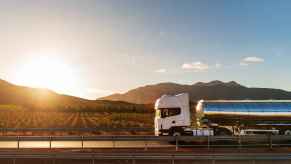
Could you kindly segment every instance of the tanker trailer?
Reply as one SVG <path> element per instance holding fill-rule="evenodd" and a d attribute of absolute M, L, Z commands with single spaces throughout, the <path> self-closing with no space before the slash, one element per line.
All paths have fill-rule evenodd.
<path fill-rule="evenodd" d="M 208 101 L 200 100 L 197 104 L 195 112 L 196 120 L 199 126 L 205 125 L 211 127 L 215 129 L 216 127 L 215 133 L 217 134 L 226 132 L 231 133 L 234 135 L 249 135 L 270 133 L 274 134 L 287 135 L 291 135 L 291 101 L 275 100 L 244 100 L 240 101 L 224 100 Z"/>

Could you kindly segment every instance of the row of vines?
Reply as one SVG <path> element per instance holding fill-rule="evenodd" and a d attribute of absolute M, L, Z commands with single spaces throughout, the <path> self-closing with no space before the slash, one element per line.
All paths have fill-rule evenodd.
<path fill-rule="evenodd" d="M 153 113 L 124 113 L 116 112 L 118 113 L 110 112 L 112 113 L 106 112 L 60 112 L 52 111 L 48 112 L 42 111 L 10 111 L 0 111 L 0 127 L 3 128 L 86 128 L 103 127 L 110 128 L 139 127 L 153 127 Z"/>

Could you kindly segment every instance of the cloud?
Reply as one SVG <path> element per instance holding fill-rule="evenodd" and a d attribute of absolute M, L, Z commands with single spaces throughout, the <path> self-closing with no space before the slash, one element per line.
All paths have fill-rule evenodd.
<path fill-rule="evenodd" d="M 216 63 L 214 67 L 217 69 L 220 69 L 222 66 L 222 64 L 218 63 Z"/>
<path fill-rule="evenodd" d="M 157 73 L 166 73 L 168 71 L 166 69 L 162 68 L 155 71 Z"/>
<path fill-rule="evenodd" d="M 253 56 L 251 57 L 247 57 L 243 59 L 242 60 L 240 63 L 241 66 L 247 66 L 251 64 L 257 64 L 265 62 L 264 61 L 264 59 L 262 58 L 257 57 Z"/>
<path fill-rule="evenodd" d="M 155 71 L 157 73 L 166 73 L 168 71 L 166 69 L 162 68 Z"/>
<path fill-rule="evenodd" d="M 209 69 L 210 68 L 208 64 L 198 61 L 198 62 L 189 63 L 185 63 L 182 65 L 182 69 L 191 70 L 193 70 L 197 72 L 205 71 Z"/>

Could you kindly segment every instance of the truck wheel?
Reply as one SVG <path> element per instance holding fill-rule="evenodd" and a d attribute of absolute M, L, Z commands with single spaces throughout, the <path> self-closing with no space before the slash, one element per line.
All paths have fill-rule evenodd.
<path fill-rule="evenodd" d="M 176 137 L 177 136 L 181 136 L 181 133 L 179 132 L 174 132 L 172 136 Z"/>
<path fill-rule="evenodd" d="M 291 135 L 291 130 L 285 130 L 284 135 Z"/>

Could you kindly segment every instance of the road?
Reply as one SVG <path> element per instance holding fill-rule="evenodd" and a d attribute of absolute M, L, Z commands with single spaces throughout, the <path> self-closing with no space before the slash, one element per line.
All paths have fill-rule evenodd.
<path fill-rule="evenodd" d="M 8 151 L 4 152 L 0 152 L 0 160 L 1 164 L 8 164 L 12 163 L 17 164 L 24 163 L 28 163 L 32 164 L 37 163 L 56 164 L 60 163 L 65 164 L 88 164 L 103 163 L 110 164 L 114 163 L 125 164 L 132 164 L 155 163 L 164 164 L 200 163 L 211 164 L 230 163 L 234 164 L 238 163 L 243 164 L 253 164 L 260 163 L 269 164 L 273 163 L 280 164 L 286 164 L 291 162 L 291 154 L 287 153 L 219 153 L 211 153 L 205 154 L 203 153 L 181 152 L 117 152 L 103 153 L 91 151 L 92 152 L 84 152 L 82 151 L 76 152 L 69 151 L 55 152 L 19 151 Z"/>
<path fill-rule="evenodd" d="M 82 141 L 50 141 L 19 141 L 19 148 L 71 148 L 82 148 L 80 147 L 87 148 L 142 148 L 149 147 L 147 148 L 164 147 L 175 147 L 175 145 L 168 143 L 170 142 L 162 141 Z M 0 148 L 18 148 L 18 141 L 0 141 Z"/>

